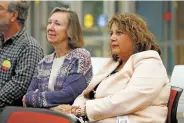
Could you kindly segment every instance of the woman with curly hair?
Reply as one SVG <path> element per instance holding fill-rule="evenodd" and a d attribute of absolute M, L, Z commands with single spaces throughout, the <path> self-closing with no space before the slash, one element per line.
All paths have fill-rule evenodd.
<path fill-rule="evenodd" d="M 65 109 L 69 110 L 77 116 L 81 116 L 85 117 L 88 121 L 96 121 L 102 123 L 146 123 L 164 123 L 166 120 L 168 110 L 167 105 L 170 93 L 170 86 L 169 81 L 166 70 L 164 66 L 160 57 L 161 52 L 160 47 L 156 44 L 154 35 L 150 32 L 147 26 L 145 21 L 138 15 L 134 14 L 120 14 L 118 15 L 114 15 L 108 24 L 110 32 L 110 47 L 112 55 L 112 59 L 107 62 L 98 73 L 94 76 L 92 80 L 88 86 L 83 92 L 74 102 L 73 106 L 69 106 L 61 105 L 57 107 L 65 113 Z"/>

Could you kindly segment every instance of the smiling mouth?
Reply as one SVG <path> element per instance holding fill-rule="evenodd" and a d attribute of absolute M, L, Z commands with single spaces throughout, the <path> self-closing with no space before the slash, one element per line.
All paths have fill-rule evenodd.
<path fill-rule="evenodd" d="M 50 36 L 57 36 L 54 34 L 47 34 Z"/>

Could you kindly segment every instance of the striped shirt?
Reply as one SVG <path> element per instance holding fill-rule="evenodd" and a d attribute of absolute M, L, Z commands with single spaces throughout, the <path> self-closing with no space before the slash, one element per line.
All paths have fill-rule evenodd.
<path fill-rule="evenodd" d="M 7 40 L 5 42 L 3 36 L 0 37 L 0 107 L 2 107 L 8 105 L 15 105 L 15 104 L 17 100 L 22 98 L 22 97 L 26 92 L 29 85 L 31 81 L 36 67 L 38 63 L 43 57 L 43 51 L 38 43 L 34 38 L 30 36 L 25 32 L 25 28 L 24 28 L 18 32 L 13 36 Z"/>

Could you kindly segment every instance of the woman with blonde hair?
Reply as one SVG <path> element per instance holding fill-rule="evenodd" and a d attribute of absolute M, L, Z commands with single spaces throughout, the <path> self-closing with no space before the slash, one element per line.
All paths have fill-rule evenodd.
<path fill-rule="evenodd" d="M 74 102 L 73 106 L 62 105 L 58 106 L 58 109 L 63 111 L 67 110 L 71 110 L 71 113 L 79 117 L 81 116 L 90 121 L 96 121 L 100 123 L 164 123 L 166 120 L 168 110 L 167 105 L 170 93 L 170 86 L 169 81 L 166 70 L 163 64 L 160 56 L 161 52 L 160 47 L 155 43 L 155 38 L 148 28 L 145 21 L 138 15 L 132 14 L 126 13 L 128 14 L 118 14 L 113 16 L 108 25 L 110 32 L 110 47 L 112 55 L 112 59 L 108 61 L 94 77 L 88 86 L 78 98 Z"/>
<path fill-rule="evenodd" d="M 86 88 L 92 77 L 92 69 L 90 53 L 86 49 L 82 48 L 84 44 L 82 36 L 82 32 L 77 14 L 77 13 L 65 8 L 60 8 L 56 7 L 51 13 L 48 20 L 47 31 L 47 38 L 50 44 L 52 44 L 55 50 L 53 54 L 45 56 L 40 62 L 37 67 L 37 71 L 34 76 L 26 94 L 23 99 L 23 103 L 25 106 L 36 107 L 41 107 L 48 108 L 62 104 L 72 104 L 76 97 L 81 94 L 84 89 Z"/>

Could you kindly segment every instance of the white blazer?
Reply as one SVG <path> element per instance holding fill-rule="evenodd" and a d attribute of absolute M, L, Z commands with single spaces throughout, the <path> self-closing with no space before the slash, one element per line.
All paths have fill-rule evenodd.
<path fill-rule="evenodd" d="M 118 72 L 108 77 L 107 76 L 116 69 L 120 62 L 114 62 L 112 59 L 108 61 L 100 71 L 94 76 L 89 85 L 83 92 L 75 101 L 73 105 L 79 105 L 83 106 L 86 102 L 86 112 L 88 117 L 90 121 L 98 121 L 101 123 L 116 123 L 117 116 L 127 116 L 130 123 L 165 123 L 167 115 L 168 108 L 167 110 L 167 105 L 170 93 L 170 85 L 166 70 L 159 55 L 156 51 L 148 50 L 150 51 L 146 51 L 132 55 L 128 60 L 122 69 Z M 92 91 L 97 84 L 99 85 L 96 91 L 95 99 L 92 100 L 88 99 L 89 92 Z"/>

